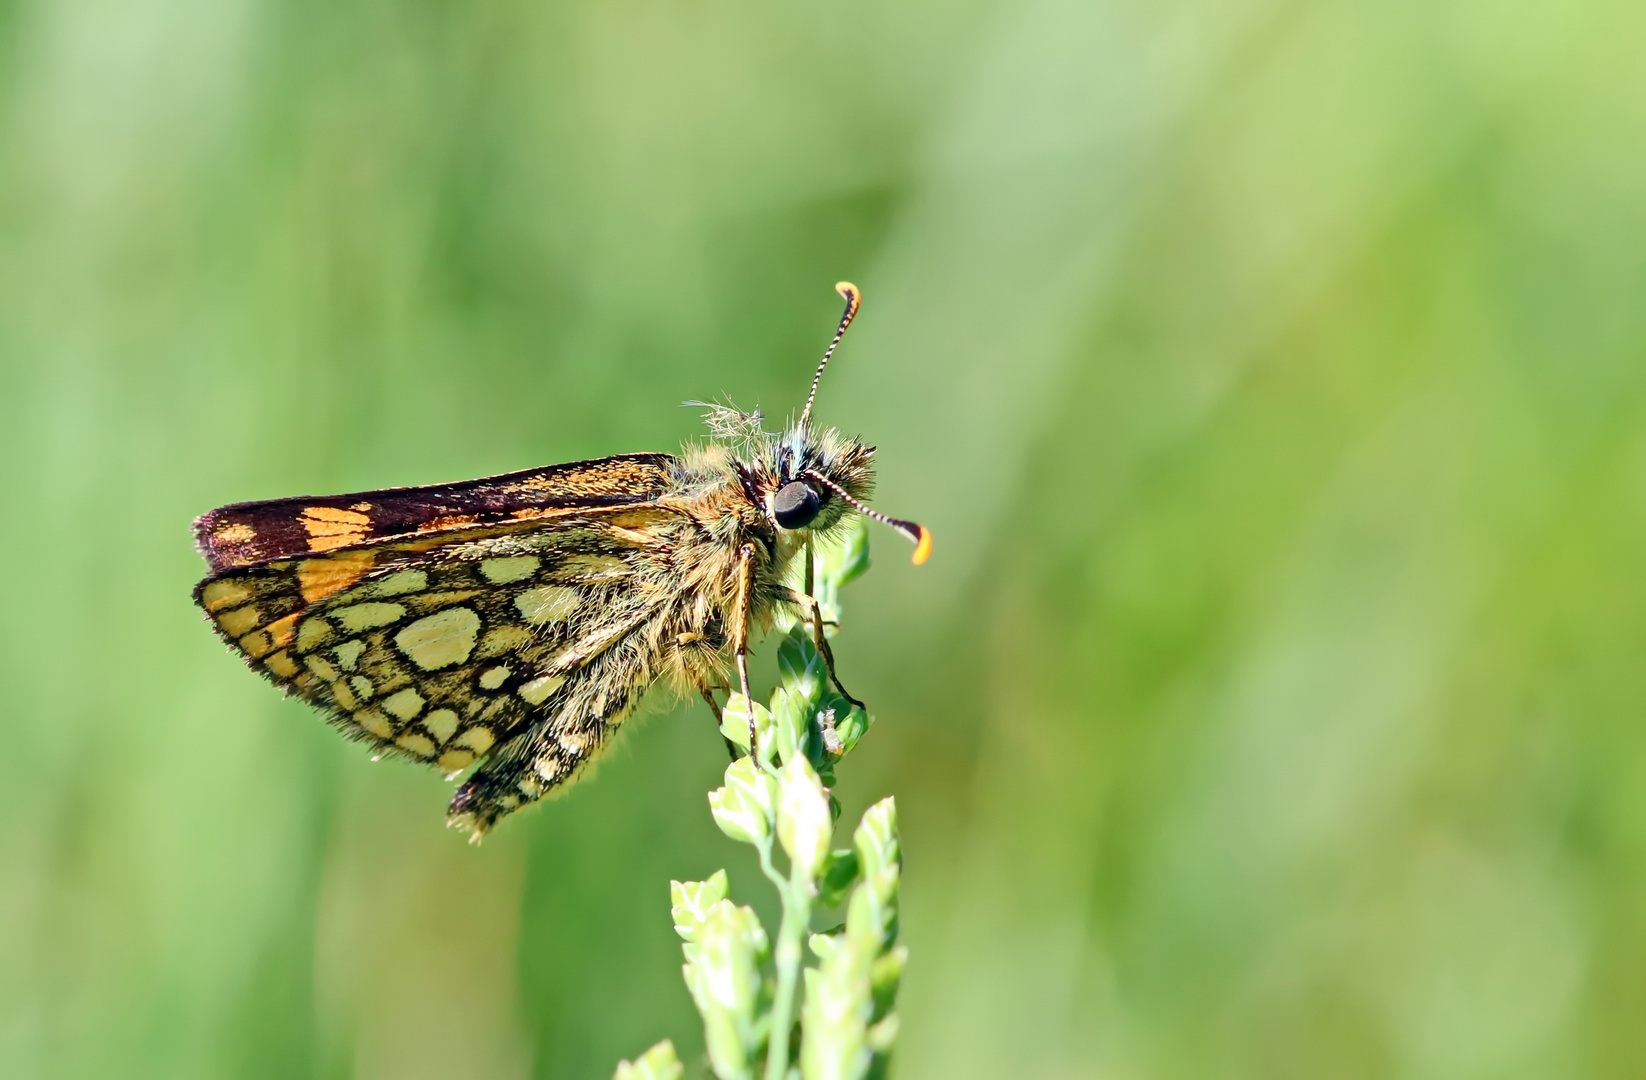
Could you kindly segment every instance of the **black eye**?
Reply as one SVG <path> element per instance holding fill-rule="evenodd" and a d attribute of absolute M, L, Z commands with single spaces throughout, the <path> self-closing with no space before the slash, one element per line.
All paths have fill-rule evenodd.
<path fill-rule="evenodd" d="M 783 529 L 797 529 L 806 527 L 818 514 L 821 504 L 818 494 L 801 480 L 785 484 L 777 493 L 773 503 L 773 511 L 777 522 Z"/>

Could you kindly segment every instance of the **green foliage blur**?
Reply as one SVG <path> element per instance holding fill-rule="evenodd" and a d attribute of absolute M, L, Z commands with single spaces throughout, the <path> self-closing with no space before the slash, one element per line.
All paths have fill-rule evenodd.
<path fill-rule="evenodd" d="M 444 481 L 610 453 L 670 449 L 699 430 L 683 399 L 725 397 L 777 417 L 798 406 L 850 278 L 866 302 L 820 393 L 817 415 L 879 444 L 881 509 L 931 526 L 936 552 L 917 570 L 894 535 L 875 536 L 876 567 L 849 590 L 840 672 L 880 717 L 838 790 L 847 820 L 894 793 L 906 858 L 898 1077 L 1195 1080 L 1629 1078 L 1646 1073 L 1646 138 L 1646 5 L 1618 0 L 868 2 L 287 0 L 11 0 L 0 5 L 0 680 L 9 768 L 0 792 L 0 1076 L 24 1078 L 597 1078 L 671 1032 L 692 1076 L 704 1059 L 662 888 L 718 868 L 752 881 L 704 810 L 727 754 L 704 705 L 655 703 L 589 781 L 473 848 L 441 825 L 449 788 L 435 772 L 368 758 L 229 657 L 191 606 L 190 518 L 228 501 Z M 754 663 L 759 694 L 774 677 L 771 642 Z"/>

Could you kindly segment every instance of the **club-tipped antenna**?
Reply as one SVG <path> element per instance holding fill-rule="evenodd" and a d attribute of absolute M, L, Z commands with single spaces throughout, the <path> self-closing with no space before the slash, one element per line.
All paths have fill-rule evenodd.
<path fill-rule="evenodd" d="M 851 496 L 839 485 L 818 471 L 806 470 L 805 475 L 826 487 L 836 495 L 863 514 L 894 529 L 915 545 L 912 561 L 915 565 L 923 564 L 931 554 L 932 536 L 929 530 L 915 522 L 893 518 L 869 507 Z"/>
<path fill-rule="evenodd" d="M 861 294 L 857 287 L 849 282 L 843 281 L 836 284 L 835 289 L 846 301 L 846 306 L 839 322 L 837 330 L 821 361 L 816 370 L 807 399 L 798 426 L 805 429 L 823 371 L 847 329 L 853 320 L 860 306 Z"/>

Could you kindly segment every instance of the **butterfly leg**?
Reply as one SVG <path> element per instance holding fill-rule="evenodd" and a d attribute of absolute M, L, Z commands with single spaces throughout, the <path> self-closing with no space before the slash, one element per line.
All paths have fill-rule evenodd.
<path fill-rule="evenodd" d="M 810 595 L 796 590 L 790 590 L 790 600 L 805 610 L 812 627 L 814 643 L 819 653 L 823 658 L 830 678 L 842 696 L 854 705 L 866 711 L 866 705 L 849 693 L 840 680 L 836 672 L 834 658 L 824 632 L 824 626 L 818 601 Z"/>
<path fill-rule="evenodd" d="M 717 732 L 723 722 L 723 711 L 713 694 L 711 687 L 704 683 L 699 683 L 698 688 L 701 695 L 709 706 L 716 722 Z M 721 732 L 722 736 L 732 760 L 736 760 L 739 755 L 737 746 Z"/>
<path fill-rule="evenodd" d="M 753 543 L 745 543 L 739 552 L 737 607 L 734 643 L 734 659 L 742 694 L 749 708 L 750 758 L 758 762 L 757 735 L 747 670 L 747 651 L 749 630 L 754 548 Z"/>

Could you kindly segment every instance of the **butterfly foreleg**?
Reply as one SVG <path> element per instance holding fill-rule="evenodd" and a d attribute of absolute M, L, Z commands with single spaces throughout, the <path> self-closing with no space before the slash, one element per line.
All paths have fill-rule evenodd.
<path fill-rule="evenodd" d="M 750 758 L 758 761 L 756 727 L 747 669 L 748 640 L 751 617 L 752 592 L 755 546 L 751 543 L 744 543 L 738 553 L 736 612 L 733 641 L 734 659 L 740 686 L 749 714 Z"/>
<path fill-rule="evenodd" d="M 710 708 L 716 722 L 717 731 L 720 731 L 723 720 L 723 710 L 714 696 L 712 687 L 702 681 L 698 681 L 697 686 L 700 694 Z M 739 757 L 737 746 L 721 732 L 721 736 L 733 761 Z"/>

